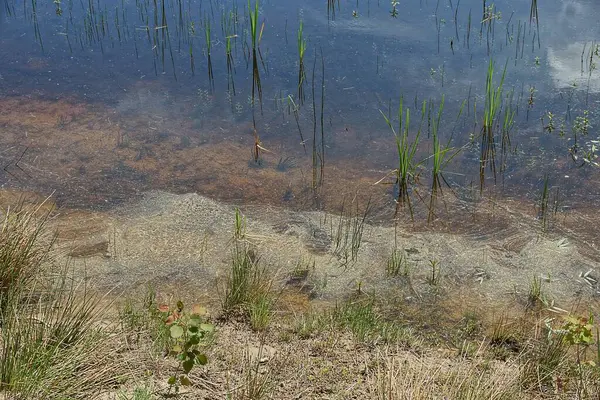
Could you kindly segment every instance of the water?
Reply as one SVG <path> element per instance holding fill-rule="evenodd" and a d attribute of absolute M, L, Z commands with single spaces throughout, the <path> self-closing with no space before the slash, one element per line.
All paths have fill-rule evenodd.
<path fill-rule="evenodd" d="M 473 0 L 410 1 L 399 4 L 394 18 L 390 1 L 344 1 L 328 12 L 326 1 L 263 1 L 259 3 L 257 64 L 263 96 L 252 98 L 253 70 L 248 5 L 243 1 L 106 1 L 18 2 L 8 0 L 0 9 L 0 123 L 2 134 L 0 185 L 55 194 L 61 204 L 77 207 L 110 207 L 152 189 L 199 193 L 231 201 L 279 204 L 296 208 L 338 208 L 344 198 L 370 199 L 381 215 L 394 216 L 394 178 L 383 179 L 397 166 L 396 142 L 382 114 L 396 116 L 400 96 L 411 114 L 410 140 L 414 139 L 421 116 L 422 101 L 429 104 L 414 161 L 419 161 L 419 183 L 409 187 L 418 219 L 428 213 L 431 182 L 432 124 L 444 96 L 440 133 L 442 142 L 459 151 L 444 168 L 444 202 L 435 202 L 436 216 L 463 217 L 481 198 L 516 201 L 534 221 L 545 175 L 549 177 L 550 194 L 561 193 L 560 209 L 596 210 L 600 200 L 596 147 L 600 93 L 600 73 L 597 69 L 599 29 L 594 18 L 600 11 L 600 5 L 592 1 L 548 1 L 541 4 L 536 19 L 529 0 L 488 2 Z M 502 110 L 495 125 L 494 171 L 490 160 L 481 172 L 481 141 L 486 75 L 490 58 L 495 63 L 494 86 L 498 86 L 506 64 Z M 298 97 L 298 27 L 301 19 L 306 42 L 304 102 Z M 502 146 L 502 118 L 514 111 L 514 122 Z M 226 39 L 231 37 L 231 70 L 227 68 Z M 206 29 L 210 23 L 210 79 Z"/>

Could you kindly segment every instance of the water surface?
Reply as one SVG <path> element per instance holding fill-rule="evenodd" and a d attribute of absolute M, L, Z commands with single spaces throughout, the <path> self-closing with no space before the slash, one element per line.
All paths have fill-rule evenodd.
<path fill-rule="evenodd" d="M 595 156 L 600 96 L 600 73 L 597 69 L 600 7 L 595 1 L 546 1 L 533 11 L 529 0 L 488 2 L 473 0 L 408 1 L 393 7 L 390 1 L 339 1 L 332 10 L 323 1 L 260 1 L 256 50 L 262 97 L 253 86 L 253 55 L 248 4 L 243 1 L 132 1 L 106 0 L 46 2 L 5 0 L 0 12 L 0 128 L 2 132 L 0 184 L 55 194 L 63 204 L 78 207 L 104 207 L 129 200 L 149 189 L 200 193 L 231 201 L 279 204 L 299 208 L 338 208 L 345 198 L 371 199 L 381 215 L 394 216 L 394 178 L 375 184 L 398 166 L 395 139 L 382 114 L 395 117 L 401 96 L 411 115 L 411 141 L 423 117 L 422 131 L 416 157 L 421 177 L 411 190 L 418 218 L 424 219 L 430 206 L 432 126 L 443 98 L 440 139 L 458 152 L 444 168 L 446 205 L 435 203 L 438 218 L 462 217 L 471 204 L 486 199 L 512 202 L 535 220 L 545 177 L 552 194 L 560 193 L 560 209 L 592 212 L 598 207 L 600 190 Z M 495 65 L 494 88 L 498 87 L 505 67 L 501 111 L 496 122 L 495 173 L 488 162 L 481 177 L 481 139 L 487 68 L 491 59 Z M 298 28 L 302 20 L 305 44 L 303 98 L 299 94 Z M 502 146 L 502 120 L 508 112 L 515 117 Z M 228 36 L 231 45 L 229 69 L 225 50 Z M 423 101 L 428 110 L 421 116 Z"/>

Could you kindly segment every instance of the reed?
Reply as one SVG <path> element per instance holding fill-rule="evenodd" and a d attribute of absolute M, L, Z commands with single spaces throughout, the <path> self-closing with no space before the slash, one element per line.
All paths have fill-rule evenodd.
<path fill-rule="evenodd" d="M 293 99 L 291 95 L 288 95 L 287 99 L 288 101 L 288 110 L 289 108 L 293 112 L 296 123 L 301 141 L 302 142 L 300 142 L 303 147 L 305 153 L 306 155 L 306 142 L 303 136 L 303 135 L 300 124 L 299 115 L 299 105 L 296 104 Z"/>
<path fill-rule="evenodd" d="M 324 124 L 324 116 L 325 94 L 325 62 L 323 54 L 322 49 L 321 50 L 321 99 L 320 120 L 321 138 L 321 142 L 320 165 L 320 184 L 322 185 L 324 181 L 325 155 L 325 147 Z"/>
<path fill-rule="evenodd" d="M 482 191 L 485 183 L 485 171 L 488 166 L 492 172 L 496 182 L 496 168 L 495 157 L 496 153 L 495 146 L 496 141 L 494 127 L 501 110 L 504 79 L 506 75 L 507 64 L 506 63 L 500 80 L 497 86 L 494 83 L 494 75 L 495 65 L 491 57 L 487 69 L 485 100 L 483 122 L 481 141 L 480 166 L 480 191 Z"/>
<path fill-rule="evenodd" d="M 337 2 L 338 11 L 340 6 L 339 0 L 335 1 L 337 0 L 327 0 L 327 13 L 328 19 L 334 19 L 335 17 L 336 8 L 336 4 Z"/>
<path fill-rule="evenodd" d="M 304 104 L 305 98 L 303 87 L 304 82 L 306 78 L 304 62 L 304 56 L 307 46 L 306 41 L 303 36 L 303 23 L 301 20 L 300 22 L 297 35 L 297 41 L 299 61 L 298 84 L 298 100 L 301 105 Z"/>
<path fill-rule="evenodd" d="M 206 47 L 207 64 L 208 72 L 208 76 L 210 84 L 211 90 L 215 89 L 214 88 L 214 78 L 212 66 L 211 53 L 212 46 L 211 35 L 211 23 L 209 18 L 206 18 L 204 26 Z"/>
<path fill-rule="evenodd" d="M 503 173 L 506 168 L 506 159 L 508 154 L 510 150 L 511 144 L 510 133 L 514 125 L 514 119 L 516 114 L 516 110 L 513 105 L 514 92 L 512 89 L 506 98 L 505 108 L 503 112 L 502 124 L 501 133 L 501 159 L 500 172 Z"/>
<path fill-rule="evenodd" d="M 535 20 L 536 25 L 539 30 L 539 16 L 538 9 L 537 0 L 531 0 L 530 9 L 530 14 L 529 19 L 531 25 Z"/>
<path fill-rule="evenodd" d="M 255 164 L 260 166 L 262 164 L 261 157 L 261 151 L 265 149 L 261 146 L 261 143 L 259 135 L 256 128 L 253 129 L 254 145 L 253 143 L 251 154 L 252 154 L 252 158 Z"/>
<path fill-rule="evenodd" d="M 395 139 L 398 158 L 398 167 L 392 171 L 396 178 L 395 183 L 398 190 L 396 198 L 396 208 L 395 215 L 397 215 L 400 208 L 406 205 L 408 206 L 411 218 L 414 218 L 413 208 L 410 197 L 410 193 L 414 184 L 418 181 L 417 168 L 420 163 L 415 163 L 415 157 L 421 132 L 422 123 L 425 116 L 425 101 L 423 104 L 421 123 L 413 141 L 409 141 L 410 119 L 410 108 L 403 109 L 403 99 L 401 96 L 399 107 L 397 112 L 398 120 L 398 129 L 394 128 L 392 122 L 388 116 L 380 110 L 381 113 L 386 123 L 394 135 Z M 383 182 L 384 178 L 377 183 Z"/>
<path fill-rule="evenodd" d="M 228 80 L 228 90 L 232 91 L 234 95 L 236 94 L 235 87 L 234 77 L 235 69 L 232 52 L 232 39 L 236 37 L 236 35 L 229 35 L 225 37 L 226 41 L 226 45 L 225 47 L 226 55 L 227 68 Z"/>
<path fill-rule="evenodd" d="M 312 89 L 312 104 L 313 126 L 312 154 L 312 188 L 315 195 L 318 187 L 318 155 L 317 132 L 316 107 L 315 84 L 316 57 L 316 56 L 316 54 L 313 65 L 311 85 Z"/>
<path fill-rule="evenodd" d="M 250 0 L 248 0 L 248 8 L 250 27 L 250 32 L 252 43 L 252 67 L 253 71 L 252 100 L 252 105 L 254 110 L 255 98 L 256 94 L 258 94 L 259 101 L 262 111 L 262 89 L 258 64 L 259 45 L 261 40 L 264 27 L 264 22 L 259 34 L 258 27 L 259 5 L 259 0 L 255 1 L 254 7 L 251 6 Z"/>
<path fill-rule="evenodd" d="M 437 116 L 432 126 L 432 138 L 433 142 L 431 159 L 432 161 L 432 179 L 428 218 L 428 223 L 432 222 L 435 216 L 434 209 L 439 195 L 442 195 L 442 182 L 450 189 L 450 185 L 442 173 L 444 169 L 448 164 L 458 153 L 461 149 L 455 150 L 450 146 L 451 136 L 446 144 L 442 145 L 440 139 L 439 128 L 445 100 L 443 95 L 438 111 Z"/>

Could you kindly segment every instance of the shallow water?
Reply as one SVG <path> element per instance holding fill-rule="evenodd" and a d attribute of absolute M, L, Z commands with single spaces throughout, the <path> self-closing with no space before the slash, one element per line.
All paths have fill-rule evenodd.
<path fill-rule="evenodd" d="M 55 194 L 61 204 L 77 207 L 105 207 L 129 200 L 149 189 L 199 193 L 236 202 L 270 203 L 299 208 L 338 208 L 344 198 L 371 199 L 380 215 L 394 215 L 393 178 L 374 186 L 397 165 L 394 137 L 381 114 L 395 116 L 400 96 L 411 113 L 410 139 L 415 137 L 422 116 L 422 131 L 415 160 L 420 162 L 420 182 L 411 189 L 418 219 L 426 218 L 431 184 L 432 127 L 443 95 L 444 106 L 440 124 L 441 141 L 460 151 L 444 168 L 446 205 L 436 201 L 435 215 L 450 221 L 463 219 L 472 203 L 486 196 L 495 201 L 516 201 L 535 218 L 546 175 L 552 196 L 558 191 L 561 210 L 580 209 L 592 214 L 599 204 L 598 167 L 583 160 L 594 161 L 593 141 L 598 139 L 600 73 L 596 67 L 600 29 L 593 18 L 600 12 L 600 5 L 592 1 L 549 1 L 539 5 L 539 18 L 531 18 L 531 1 L 501 1 L 485 4 L 475 0 L 410 1 L 399 4 L 394 18 L 390 1 L 342 1 L 329 11 L 325 2 L 262 1 L 259 6 L 257 63 L 263 95 L 252 100 L 253 74 L 247 3 L 227 1 L 169 1 L 164 3 L 109 1 L 42 3 L 7 0 L 0 13 L 0 110 L 2 185 Z M 480 188 L 480 146 L 488 60 L 495 62 L 494 86 L 498 85 L 506 64 L 502 111 L 495 125 L 495 174 L 488 161 Z M 307 44 L 305 56 L 304 104 L 299 98 L 297 33 L 300 19 Z M 510 106 L 515 113 L 509 143 L 502 147 L 501 123 Z M 213 80 L 209 76 L 205 32 L 209 23 Z M 225 43 L 230 36 L 232 67 L 228 73 Z M 254 162 L 255 132 L 260 140 L 259 162 Z M 432 106 L 421 116 L 422 101 Z"/>

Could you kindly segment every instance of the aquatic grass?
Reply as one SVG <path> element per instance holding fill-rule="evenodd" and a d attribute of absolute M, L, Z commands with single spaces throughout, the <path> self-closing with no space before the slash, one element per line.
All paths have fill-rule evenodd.
<path fill-rule="evenodd" d="M 228 90 L 232 90 L 234 97 L 236 93 L 234 78 L 235 68 L 232 53 L 232 48 L 231 39 L 236 37 L 236 35 L 227 35 L 226 38 L 226 44 L 225 48 L 226 54 L 227 69 L 228 79 Z"/>
<path fill-rule="evenodd" d="M 431 158 L 432 162 L 432 180 L 428 216 L 428 223 L 432 222 L 435 215 L 434 210 L 437 197 L 442 194 L 442 182 L 450 189 L 450 185 L 442 173 L 444 169 L 449 163 L 460 151 L 460 149 L 455 150 L 450 146 L 451 136 L 445 145 L 441 145 L 439 130 L 444 105 L 445 97 L 443 96 L 438 110 L 437 117 L 432 125 L 432 135 L 433 145 Z M 462 113 L 462 106 L 460 111 Z"/>
<path fill-rule="evenodd" d="M 529 18 L 530 26 L 535 20 L 536 27 L 536 31 L 534 35 L 535 36 L 537 36 L 538 42 L 538 48 L 542 47 L 541 46 L 539 30 L 539 16 L 537 0 L 531 0 L 530 10 L 530 14 Z"/>
<path fill-rule="evenodd" d="M 336 8 L 336 4 L 337 2 L 338 11 L 340 7 L 340 3 L 339 0 L 327 0 L 327 15 L 328 19 L 334 19 L 335 17 Z"/>
<path fill-rule="evenodd" d="M 211 54 L 212 45 L 211 36 L 211 23 L 209 18 L 206 18 L 205 21 L 204 26 L 206 46 L 207 66 L 208 73 L 208 77 L 210 84 L 211 90 L 214 90 L 214 78 L 212 65 Z"/>
<path fill-rule="evenodd" d="M 297 167 L 297 163 L 294 157 L 280 157 L 280 158 L 276 166 L 276 170 L 281 172 L 285 172 L 289 170 L 290 169 Z"/>
<path fill-rule="evenodd" d="M 188 42 L 189 51 L 190 63 L 190 67 L 193 77 L 195 74 L 195 61 L 193 51 L 193 43 L 194 45 L 193 39 L 195 36 L 196 31 L 195 30 L 195 25 L 193 21 L 190 21 L 190 23 L 188 31 L 188 38 L 189 44 Z"/>
<path fill-rule="evenodd" d="M 496 7 L 493 3 L 488 6 L 486 0 L 483 0 L 483 13 L 481 25 L 480 30 L 480 37 L 484 36 L 483 35 L 483 29 L 485 26 L 486 32 L 487 54 L 490 55 L 491 51 L 491 44 L 494 40 L 495 28 L 495 21 L 501 19 L 501 13 L 497 11 Z"/>
<path fill-rule="evenodd" d="M 300 143 L 303 147 L 305 153 L 305 155 L 307 151 L 306 148 L 306 142 L 303 136 L 303 134 L 301 128 L 299 116 L 299 105 L 296 104 L 293 99 L 291 95 L 288 95 L 287 99 L 288 103 L 288 109 L 290 109 L 293 113 L 296 123 L 300 138 Z"/>
<path fill-rule="evenodd" d="M 315 56 L 313 65 L 311 86 L 312 92 L 312 104 L 313 126 L 312 157 L 312 189 L 316 201 L 319 187 L 323 185 L 324 181 L 325 155 L 324 119 L 325 89 L 325 62 L 322 50 L 321 48 L 321 92 L 320 115 L 320 144 L 317 135 L 317 107 L 316 109 L 315 75 L 317 64 L 317 53 Z"/>
<path fill-rule="evenodd" d="M 304 81 L 306 80 L 306 76 L 304 62 L 304 56 L 307 46 L 306 41 L 303 36 L 303 22 L 301 19 L 299 26 L 297 35 L 298 55 L 299 59 L 298 61 L 299 65 L 298 80 L 298 100 L 301 105 L 305 102 L 305 97 L 303 87 Z"/>
<path fill-rule="evenodd" d="M 485 184 L 485 170 L 487 166 L 492 171 L 495 183 L 496 179 L 496 164 L 495 160 L 496 152 L 496 139 L 494 126 L 501 111 L 502 103 L 503 86 L 506 74 L 508 60 L 505 66 L 500 81 L 497 86 L 494 83 L 494 74 L 495 68 L 493 59 L 490 58 L 488 65 L 486 80 L 485 100 L 481 141 L 480 166 L 480 191 L 482 191 Z"/>
<path fill-rule="evenodd" d="M 320 165 L 320 183 L 322 186 L 324 182 L 325 160 L 325 147 L 324 124 L 324 118 L 325 96 L 325 60 L 323 54 L 322 47 L 321 49 L 321 96 L 320 119 L 321 142 Z"/>
<path fill-rule="evenodd" d="M 317 131 L 316 101 L 315 90 L 315 77 L 316 63 L 317 57 L 315 53 L 315 56 L 312 72 L 311 86 L 312 90 L 312 104 L 313 126 L 312 154 L 312 189 L 314 194 L 316 195 L 318 187 L 318 154 Z"/>
<path fill-rule="evenodd" d="M 255 97 L 257 93 L 262 111 L 262 89 L 258 64 L 259 46 L 261 40 L 264 27 L 264 22 L 259 34 L 258 28 L 259 8 L 259 1 L 256 0 L 252 8 L 250 0 L 248 0 L 248 10 L 250 26 L 250 32 L 252 44 L 252 67 L 253 71 L 252 100 L 252 106 L 254 111 Z M 255 122 L 254 125 L 256 127 Z"/>
<path fill-rule="evenodd" d="M 260 165 L 262 164 L 261 157 L 261 151 L 265 150 L 261 145 L 260 137 L 256 128 L 254 128 L 253 131 L 254 142 L 252 148 L 251 152 L 253 161 L 256 165 Z"/>
<path fill-rule="evenodd" d="M 512 129 L 514 125 L 514 121 L 517 110 L 513 106 L 513 102 L 514 90 L 511 90 L 509 94 L 506 97 L 505 108 L 504 106 L 503 114 L 501 132 L 501 152 L 500 169 L 500 173 L 503 174 L 506 169 L 507 161 L 508 154 L 511 149 L 511 141 L 510 134 Z"/>
<path fill-rule="evenodd" d="M 536 25 L 539 25 L 539 16 L 538 9 L 537 0 L 531 0 L 530 10 L 530 14 L 529 18 L 531 24 L 534 20 L 536 23 Z"/>
<path fill-rule="evenodd" d="M 417 167 L 420 163 L 415 163 L 415 157 L 421 132 L 421 128 L 425 114 L 426 101 L 423 103 L 421 123 L 412 142 L 409 140 L 410 118 L 410 108 L 403 109 L 403 97 L 401 97 L 399 107 L 397 112 L 398 120 L 398 130 L 395 129 L 390 118 L 382 111 L 380 111 L 386 123 L 394 135 L 396 144 L 396 149 L 398 157 L 398 168 L 392 171 L 396 178 L 395 184 L 398 190 L 395 215 L 397 215 L 400 208 L 407 204 L 411 218 L 415 218 L 410 197 L 410 192 L 417 180 Z M 381 183 L 386 177 L 376 183 Z"/>

